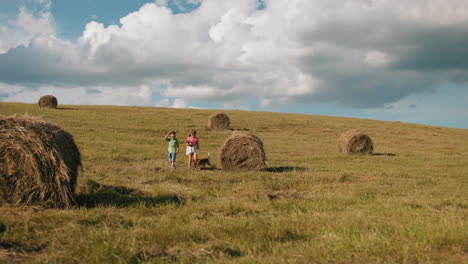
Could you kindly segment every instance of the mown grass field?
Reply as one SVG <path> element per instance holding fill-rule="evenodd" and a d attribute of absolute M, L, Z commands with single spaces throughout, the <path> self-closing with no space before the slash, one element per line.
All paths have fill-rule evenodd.
<path fill-rule="evenodd" d="M 0 103 L 0 115 L 27 114 L 40 116 L 72 133 L 82 153 L 83 169 L 79 179 L 79 194 L 76 207 L 68 210 L 46 209 L 31 207 L 15 208 L 5 204 L 0 205 L 0 263 L 310 263 L 468 263 L 468 130 L 379 121 L 321 116 L 239 111 L 227 111 L 234 128 L 251 132 L 263 140 L 270 169 L 262 172 L 228 172 L 217 170 L 188 170 L 184 153 L 179 153 L 176 171 L 170 170 L 167 160 L 167 142 L 161 140 L 168 130 L 176 129 L 183 142 L 190 129 L 198 129 L 202 158 L 211 153 L 211 162 L 216 165 L 222 143 L 233 132 L 206 129 L 207 118 L 214 111 L 206 110 L 102 106 L 64 106 L 60 110 L 40 109 L 33 104 Z M 376 156 L 348 156 L 338 153 L 336 143 L 341 133 L 352 128 L 360 128 L 366 131 L 374 141 Z"/>

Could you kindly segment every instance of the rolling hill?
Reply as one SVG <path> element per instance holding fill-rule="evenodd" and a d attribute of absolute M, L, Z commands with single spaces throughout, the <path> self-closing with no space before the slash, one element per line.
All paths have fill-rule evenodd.
<path fill-rule="evenodd" d="M 465 263 L 468 259 L 468 130 L 391 122 L 337 117 L 263 112 L 227 111 L 234 129 L 255 134 L 263 141 L 269 168 L 261 172 L 249 171 L 187 170 L 183 146 L 177 158 L 177 170 L 170 170 L 167 160 L 167 143 L 162 138 L 170 130 L 177 130 L 179 139 L 184 142 L 190 129 L 197 129 L 200 140 L 200 156 L 205 157 L 209 152 L 212 165 L 216 165 L 221 146 L 232 131 L 207 129 L 207 122 L 212 110 L 179 109 L 146 107 L 91 106 L 62 105 L 58 110 L 44 109 L 32 104 L 0 103 L 0 115 L 27 114 L 41 117 L 61 127 L 72 134 L 81 151 L 83 167 L 78 182 L 79 190 L 75 208 L 67 210 L 16 207 L 6 204 L 0 204 L 0 263 L 28 263 L 35 262 L 58 263 L 254 263 Z M 352 128 L 364 129 L 374 142 L 374 155 L 345 155 L 337 152 L 337 141 L 342 132 Z"/>

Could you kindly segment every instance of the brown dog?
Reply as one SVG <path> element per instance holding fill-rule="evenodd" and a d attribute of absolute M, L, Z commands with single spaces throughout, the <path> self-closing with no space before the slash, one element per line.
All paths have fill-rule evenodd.
<path fill-rule="evenodd" d="M 209 169 L 211 166 L 209 159 L 210 155 L 210 153 L 208 153 L 208 157 L 206 158 L 201 159 L 197 159 L 195 166 L 195 168 L 196 168 L 200 169 L 203 165 L 203 168 L 207 168 L 207 165 Z"/>

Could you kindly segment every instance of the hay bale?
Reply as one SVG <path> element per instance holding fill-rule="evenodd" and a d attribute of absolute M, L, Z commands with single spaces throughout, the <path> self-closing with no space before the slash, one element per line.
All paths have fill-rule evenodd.
<path fill-rule="evenodd" d="M 214 112 L 209 118 L 208 123 L 208 127 L 212 128 L 213 129 L 230 129 L 231 127 L 231 122 L 229 117 L 227 114 L 219 112 Z"/>
<path fill-rule="evenodd" d="M 373 143 L 371 139 L 368 135 L 361 131 L 354 129 L 352 129 L 347 131 L 341 135 L 338 141 L 338 147 L 340 152 L 347 154 L 373 154 Z"/>
<path fill-rule="evenodd" d="M 267 168 L 266 157 L 262 142 L 259 138 L 252 134 L 249 134 L 234 132 L 224 143 L 221 149 L 219 164 L 219 167 L 223 170 L 232 170 L 236 169 L 247 170 L 261 170 Z"/>
<path fill-rule="evenodd" d="M 3 200 L 14 205 L 36 205 L 53 208 L 66 208 L 72 205 L 79 168 L 81 164 L 81 156 L 78 148 L 74 142 L 73 136 L 60 128 L 37 118 L 27 116 L 21 117 L 8 117 L 0 116 L 0 195 Z"/>
<path fill-rule="evenodd" d="M 39 105 L 39 107 L 43 107 L 48 108 L 57 109 L 58 102 L 57 101 L 56 97 L 55 97 L 51 95 L 45 95 L 40 98 L 38 103 Z"/>

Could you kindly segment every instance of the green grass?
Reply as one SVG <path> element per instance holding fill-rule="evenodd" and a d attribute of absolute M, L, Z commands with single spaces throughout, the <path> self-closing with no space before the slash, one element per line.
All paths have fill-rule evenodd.
<path fill-rule="evenodd" d="M 100 106 L 67 106 L 58 110 L 40 109 L 36 105 L 13 103 L 0 103 L 0 114 L 28 114 L 40 116 L 72 133 L 82 153 L 83 169 L 78 182 L 80 191 L 75 208 L 69 210 L 43 209 L 32 207 L 15 208 L 5 204 L 0 206 L 0 263 L 221 263 L 466 263 L 468 259 L 468 130 L 359 119 L 259 112 L 227 111 L 234 128 L 248 130 L 258 136 L 264 143 L 270 169 L 262 172 L 227 172 L 216 170 L 187 170 L 184 153 L 179 153 L 176 171 L 171 171 L 167 160 L 167 143 L 161 139 L 170 130 L 176 130 L 183 141 L 191 128 L 198 129 L 202 157 L 210 152 L 212 163 L 216 164 L 221 145 L 231 132 L 206 129 L 207 119 L 213 111 L 158 108 Z M 338 153 L 336 145 L 339 135 L 350 128 L 363 128 L 374 141 L 376 156 L 348 156 Z"/>

